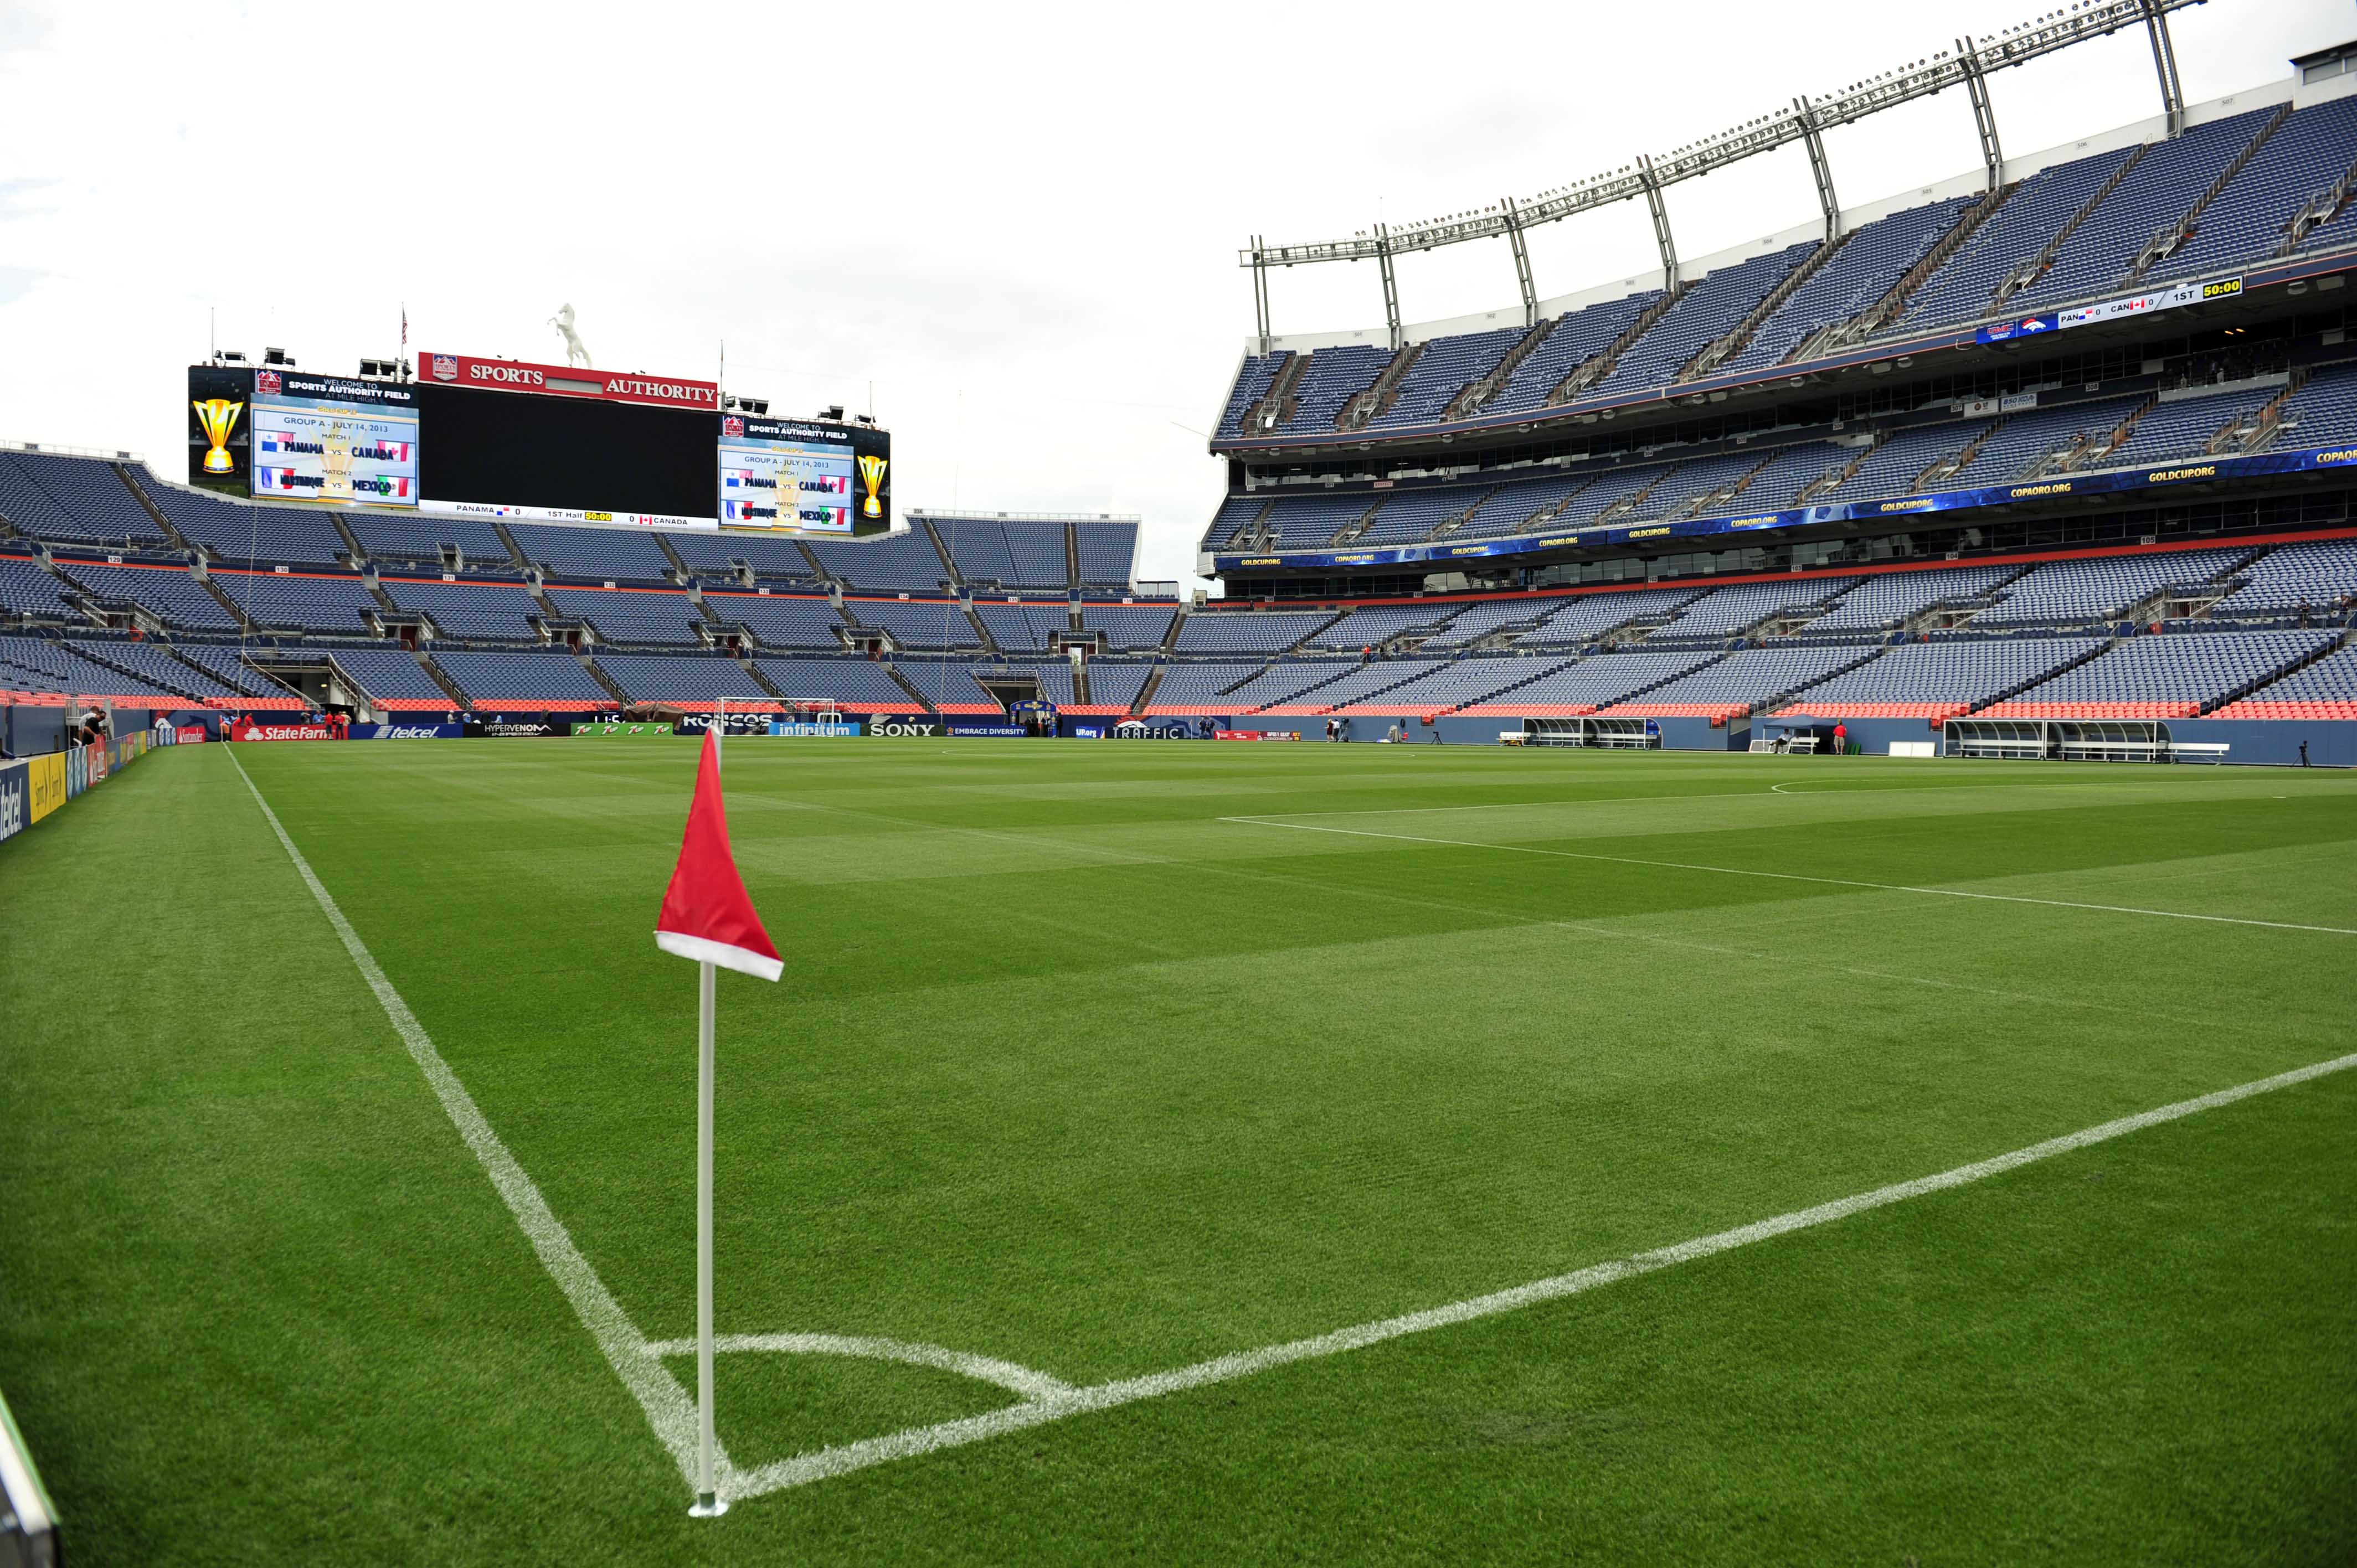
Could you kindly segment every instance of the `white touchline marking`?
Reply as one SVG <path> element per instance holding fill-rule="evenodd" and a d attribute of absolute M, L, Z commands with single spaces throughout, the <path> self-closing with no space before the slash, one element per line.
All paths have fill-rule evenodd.
<path fill-rule="evenodd" d="M 985 1414 L 902 1431 L 773 1462 L 740 1474 L 735 1496 L 748 1497 L 847 1474 L 887 1462 L 994 1438 L 1073 1416 L 1250 1376 L 1286 1365 L 1367 1348 L 1396 1338 L 1520 1310 L 1939 1191 L 1953 1188 L 2174 1120 L 2357 1067 L 2355 1053 L 2118 1119 L 1965 1165 L 1463 1301 L 1222 1357 L 1164 1372 L 1117 1380 L 1031 1400 Z"/>
<path fill-rule="evenodd" d="M 716 1352 L 771 1352 L 831 1355 L 895 1361 L 937 1369 L 1002 1386 L 1032 1400 L 1071 1393 L 1071 1386 L 1044 1372 L 1005 1360 L 887 1337 L 807 1333 L 759 1335 L 717 1335 L 715 1339 Z M 647 1348 L 656 1356 L 673 1357 L 695 1354 L 696 1341 L 691 1338 L 650 1343 Z"/>
<path fill-rule="evenodd" d="M 535 1186 L 495 1133 L 296 846 L 231 749 L 224 747 L 282 846 L 467 1144 L 477 1156 L 541 1260 L 621 1380 L 641 1405 L 657 1437 L 673 1455 L 692 1490 L 695 1483 L 699 1433 L 694 1405 L 599 1279 Z"/>
<path fill-rule="evenodd" d="M 1454 840 L 1277 821 L 1254 816 L 1225 816 L 1215 820 L 1231 823 L 1578 860 L 1937 897 L 2011 903 L 2355 937 L 2357 929 L 2207 914 L 2007 895 L 1954 888 L 1885 884 L 1867 881 L 1547 849 L 1523 845 Z"/>
<path fill-rule="evenodd" d="M 997 1411 L 829 1447 L 741 1471 L 721 1455 L 720 1489 L 732 1499 L 748 1498 L 909 1457 L 997 1437 L 1072 1416 L 1117 1407 L 1534 1305 L 1989 1176 L 2177 1119 L 2357 1067 L 2353 1053 L 2119 1119 L 1975 1163 L 1480 1296 L 1147 1375 L 1077 1389 L 1016 1363 L 884 1338 L 825 1335 L 736 1335 L 718 1338 L 720 1350 L 840 1354 L 905 1361 L 958 1372 L 1022 1392 L 1022 1402 Z M 693 1341 L 649 1342 L 627 1316 L 479 1109 L 299 851 L 231 748 L 224 747 L 266 821 L 464 1139 L 486 1170 L 541 1260 L 674 1458 L 691 1490 L 695 1486 L 696 1420 L 693 1404 L 660 1358 L 691 1351 Z"/>

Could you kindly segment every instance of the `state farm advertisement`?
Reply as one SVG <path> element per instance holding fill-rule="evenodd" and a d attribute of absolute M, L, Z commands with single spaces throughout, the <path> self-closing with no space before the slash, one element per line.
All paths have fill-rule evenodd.
<path fill-rule="evenodd" d="M 232 741 L 280 741 L 328 740 L 339 738 L 340 726 L 325 724 L 299 723 L 257 723 L 248 719 L 242 719 L 231 727 L 230 737 Z"/>
<path fill-rule="evenodd" d="M 426 379 L 442 384 L 469 388 L 640 403 L 716 412 L 720 406 L 717 382 L 631 372 L 603 371 L 586 367 L 549 365 L 437 352 L 425 355 L 421 368 Z"/>

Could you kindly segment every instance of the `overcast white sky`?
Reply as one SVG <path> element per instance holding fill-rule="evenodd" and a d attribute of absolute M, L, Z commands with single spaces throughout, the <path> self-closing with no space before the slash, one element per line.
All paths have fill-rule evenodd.
<path fill-rule="evenodd" d="M 1253 317 L 1235 252 L 1250 234 L 1304 241 L 1460 209 L 1596 173 L 2040 14 L 2018 0 L 1641 5 L 910 5 L 16 4 L 0 4 L 0 438 L 132 449 L 178 471 L 185 364 L 205 353 L 209 308 L 225 347 L 285 346 L 307 368 L 350 373 L 360 356 L 392 353 L 405 301 L 413 349 L 561 360 L 548 316 L 568 300 L 599 367 L 710 377 L 726 339 L 731 388 L 793 412 L 869 403 L 893 431 L 899 505 L 1144 514 L 1146 576 L 1180 575 L 1222 485 L 1203 443 Z M 2021 155 L 2153 113 L 2158 103 L 2144 37 L 2129 32 L 1995 81 L 2006 149 Z M 2195 102 L 2284 77 L 2288 56 L 2357 37 L 2347 0 L 2212 0 L 2173 21 L 2188 94 Z M 1977 166 L 1968 105 L 1953 93 L 1828 135 L 1839 194 L 1851 206 Z M 1671 194 L 1680 252 L 1696 256 L 1808 220 L 1815 203 L 1803 155 L 1792 148 Z M 1643 210 L 1627 205 L 1533 234 L 1541 295 L 1565 294 L 1653 265 Z M 1413 322 L 1512 305 L 1513 273 L 1503 246 L 1479 244 L 1402 262 L 1403 312 Z M 1273 287 L 1280 333 L 1379 324 L 1378 277 L 1358 264 L 1281 272 Z"/>

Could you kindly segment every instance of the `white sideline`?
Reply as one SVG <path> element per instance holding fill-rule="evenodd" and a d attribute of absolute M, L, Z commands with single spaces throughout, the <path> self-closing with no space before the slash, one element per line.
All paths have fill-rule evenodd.
<path fill-rule="evenodd" d="M 2357 1067 L 2355 1053 L 2115 1120 L 1968 1165 L 1480 1296 L 1151 1374 L 1078 1389 L 1017 1363 L 886 1338 L 812 1334 L 733 1335 L 719 1340 L 722 1350 L 842 1354 L 903 1361 L 961 1373 L 1022 1392 L 1022 1402 L 997 1411 L 836 1445 L 740 1471 L 720 1455 L 721 1489 L 731 1500 L 750 1498 L 1016 1432 L 1534 1305 L 1990 1176 L 2182 1117 Z M 225 747 L 266 822 L 465 1141 L 477 1156 L 538 1255 L 694 1489 L 697 1447 L 695 1408 L 660 1358 L 687 1351 L 693 1341 L 650 1342 L 628 1317 L 486 1119 L 296 845 L 231 748 Z"/>
<path fill-rule="evenodd" d="M 495 1133 L 293 842 L 231 747 L 225 747 L 267 822 L 467 1144 L 481 1163 L 534 1250 L 621 1380 L 640 1402 L 657 1437 L 673 1455 L 689 1486 L 694 1487 L 698 1444 L 696 1408 L 598 1278 L 534 1185 Z"/>
<path fill-rule="evenodd" d="M 1781 872 L 1725 867 L 1478 841 L 1467 841 L 1340 828 L 1245 815 L 1219 817 L 1216 821 L 1237 824 L 1623 865 L 1936 897 L 2001 902 L 2334 935 L 2357 936 L 2357 929 L 2180 911 L 2175 911 L 1983 892 L 1958 888 L 1899 885 Z"/>

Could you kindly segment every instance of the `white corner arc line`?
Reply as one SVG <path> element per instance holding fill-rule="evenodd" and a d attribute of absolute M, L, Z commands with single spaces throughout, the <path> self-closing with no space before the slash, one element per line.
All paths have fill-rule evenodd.
<path fill-rule="evenodd" d="M 698 1436 L 695 1407 L 600 1280 L 532 1181 L 496 1133 L 286 832 L 231 748 L 225 747 L 267 822 L 462 1138 L 478 1158 L 535 1251 L 623 1383 L 640 1402 L 657 1437 L 672 1454 L 691 1487 L 694 1483 Z"/>
<path fill-rule="evenodd" d="M 1004 1387 L 1030 1400 L 1071 1394 L 1071 1386 L 1046 1373 L 1009 1361 L 928 1345 L 877 1337 L 807 1333 L 716 1335 L 715 1348 L 717 1353 L 755 1352 L 838 1356 L 894 1361 L 943 1370 Z M 691 1338 L 648 1343 L 647 1349 L 660 1358 L 694 1355 L 697 1343 Z"/>
<path fill-rule="evenodd" d="M 1168 1371 L 1087 1387 L 977 1415 L 801 1455 L 740 1473 L 735 1496 L 748 1497 L 845 1475 L 887 1462 L 991 1439 L 1082 1413 L 1102 1411 L 1539 1305 L 1900 1202 L 1989 1178 L 2028 1165 L 2255 1096 L 2356 1068 L 2355 1053 L 2114 1120 L 1990 1158 L 1539 1281 L 1448 1305 L 1211 1359 Z"/>
<path fill-rule="evenodd" d="M 1933 897 L 1999 902 L 2324 934 L 2357 936 L 2357 929 L 2210 914 L 2137 908 L 1993 893 L 1958 888 L 1899 885 L 1773 871 L 1726 867 L 1477 841 L 1462 841 L 1275 820 L 1257 816 L 1222 816 L 1219 822 L 1245 825 L 1640 866 Z"/>

